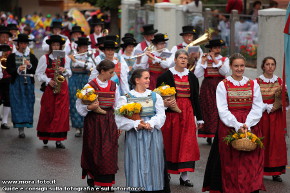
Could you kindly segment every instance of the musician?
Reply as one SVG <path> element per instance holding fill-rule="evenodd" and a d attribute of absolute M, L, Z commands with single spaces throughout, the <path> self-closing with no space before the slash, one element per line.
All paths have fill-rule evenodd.
<path fill-rule="evenodd" d="M 45 82 L 46 87 L 41 99 L 41 106 L 38 124 L 37 127 L 37 134 L 40 140 L 42 140 L 45 145 L 48 143 L 48 140 L 56 141 L 56 148 L 66 148 L 61 142 L 67 138 L 67 133 L 69 130 L 69 99 L 68 86 L 66 80 L 61 83 L 57 81 L 55 75 L 60 74 L 66 77 L 70 77 L 72 73 L 70 69 L 70 58 L 66 56 L 60 59 L 56 58 L 52 55 L 53 50 L 62 50 L 62 46 L 65 44 L 65 40 L 61 36 L 57 35 L 53 35 L 45 41 L 49 46 L 49 53 L 42 56 L 39 60 L 36 72 L 37 77 L 40 82 Z M 60 92 L 55 94 L 57 86 L 60 84 L 61 86 Z M 57 70 L 55 66 L 59 66 Z"/>
<path fill-rule="evenodd" d="M 19 134 L 19 138 L 25 138 L 24 127 L 29 128 L 33 128 L 33 118 L 35 98 L 34 87 L 34 80 L 33 75 L 35 72 L 37 66 L 38 60 L 35 55 L 29 52 L 29 49 L 26 49 L 30 41 L 33 41 L 25 34 L 19 34 L 17 39 L 12 40 L 17 42 L 17 51 L 9 55 L 7 59 L 7 72 L 11 75 L 10 92 L 9 91 L 10 96 L 12 117 L 13 127 L 18 128 Z M 32 75 L 32 77 L 24 76 L 26 75 Z"/>
<path fill-rule="evenodd" d="M 84 37 L 79 37 L 77 41 L 75 42 L 77 45 L 77 52 L 75 56 L 72 56 L 72 61 L 71 65 L 72 75 L 69 79 L 69 84 L 70 106 L 70 114 L 72 127 L 77 129 L 76 130 L 75 137 L 81 137 L 82 133 L 83 124 L 84 120 L 82 116 L 79 115 L 75 107 L 76 105 L 76 99 L 77 101 L 76 93 L 77 89 L 82 89 L 85 84 L 87 84 L 89 76 L 90 70 L 93 66 L 94 64 L 91 57 L 87 54 L 88 50 L 88 46 L 92 44 L 89 42 L 88 38 Z M 82 54 L 83 55 L 78 55 L 78 54 Z"/>
<path fill-rule="evenodd" d="M 97 37 L 98 38 L 103 36 L 103 35 L 102 31 L 104 27 L 104 23 L 103 20 L 99 19 L 97 19 L 96 22 L 91 24 L 91 28 L 95 29 L 94 30 L 94 32 L 88 36 L 89 39 L 91 43 L 91 48 L 97 48 L 96 44 L 98 43 Z"/>
<path fill-rule="evenodd" d="M 194 73 L 198 78 L 205 76 L 201 86 L 199 99 L 203 117 L 205 122 L 204 124 L 204 128 L 198 130 L 198 137 L 207 137 L 207 143 L 211 145 L 212 139 L 215 135 L 218 125 L 219 117 L 216 102 L 216 90 L 218 83 L 224 79 L 226 74 L 230 71 L 229 63 L 229 59 L 220 55 L 221 51 L 221 47 L 225 45 L 224 41 L 220 39 L 216 39 L 214 40 L 210 40 L 208 44 L 204 46 L 209 49 L 209 53 L 203 54 L 202 58 L 198 60 Z"/>
<path fill-rule="evenodd" d="M 2 73 L 3 75 L 1 80 L 0 81 L 0 104 L 3 104 L 3 112 L 1 125 L 1 129 L 10 129 L 8 125 L 7 126 L 8 121 L 8 117 L 10 112 L 10 102 L 9 91 L 10 79 L 10 75 L 3 67 L 2 69 Z M 16 50 L 15 46 L 10 42 L 9 41 L 9 37 L 13 37 L 9 30 L 5 27 L 4 26 L 0 26 L 0 45 L 3 45 L 2 50 L 0 53 L 1 59 L 1 60 L 6 60 L 8 56 L 11 52 L 11 50 Z M 6 65 L 5 61 L 2 61 L 2 65 L 6 67 Z"/>
<path fill-rule="evenodd" d="M 16 39 L 18 34 L 19 34 L 19 30 L 16 24 L 8 24 L 7 27 L 10 32 L 12 35 L 13 36 L 9 39 L 12 40 Z"/>
<path fill-rule="evenodd" d="M 50 28 L 52 33 L 52 35 L 58 35 L 65 39 L 65 45 L 63 49 L 64 50 L 66 54 L 70 54 L 71 49 L 70 48 L 70 41 L 67 36 L 61 34 L 62 30 L 63 26 L 62 28 L 62 23 L 60 22 L 55 22 L 57 21 L 53 22 L 52 23 L 52 24 Z M 43 40 L 42 45 L 42 50 L 47 52 L 51 51 L 49 49 L 50 46 L 46 43 L 46 40 L 50 38 L 50 36 L 46 36 Z"/>
<path fill-rule="evenodd" d="M 118 49 L 118 44 L 116 41 L 117 38 L 115 36 L 115 40 L 107 40 L 107 37 L 112 38 L 111 36 L 106 36 L 106 40 L 104 42 L 104 46 L 100 46 L 99 48 L 103 51 L 104 54 L 99 54 L 101 55 L 97 56 L 95 60 L 97 65 L 102 61 L 102 60 L 107 59 L 111 61 L 116 65 L 115 68 L 115 75 L 110 79 L 117 83 L 118 87 L 120 85 L 121 95 L 128 93 L 129 91 L 128 77 L 129 69 L 127 64 L 123 57 L 114 52 L 116 51 L 114 50 Z M 94 79 L 98 74 L 98 73 L 95 66 L 94 66 L 90 76 L 89 81 Z"/>
<path fill-rule="evenodd" d="M 188 44 L 189 44 L 196 39 L 197 35 L 196 31 L 193 26 L 183 26 L 182 29 L 182 33 L 180 33 L 180 36 L 182 36 L 183 42 L 175 46 L 171 49 L 172 56 L 174 59 L 175 52 L 180 49 L 185 49 Z M 190 53 L 189 52 L 188 66 L 190 66 L 194 65 L 197 60 L 199 59 L 203 52 L 201 48 L 199 46 L 199 52 L 195 53 L 194 52 Z"/>
<path fill-rule="evenodd" d="M 135 40 L 136 41 L 133 34 L 129 33 L 126 33 L 122 39 L 123 43 L 124 41 L 124 39 L 131 38 Z M 122 43 L 121 46 L 120 44 L 121 48 L 118 53 L 120 55 L 124 54 L 124 50 L 125 51 L 123 47 L 122 48 Z M 137 44 L 134 46 L 134 50 L 135 48 Z M 133 50 L 132 51 L 133 53 Z"/>
<path fill-rule="evenodd" d="M 159 75 L 160 75 L 164 72 L 169 68 L 173 66 L 172 63 L 172 58 L 161 58 L 160 56 L 162 53 L 164 51 L 169 53 L 170 52 L 166 47 L 166 41 L 168 41 L 169 40 L 167 34 L 158 33 L 154 35 L 154 40 L 153 38 L 152 42 L 156 50 L 152 52 L 148 51 L 145 51 L 146 55 L 137 58 L 136 63 L 135 63 L 133 68 L 136 69 L 138 68 L 149 69 L 150 77 L 150 84 L 149 89 L 153 91 L 155 87 L 156 88 L 157 79 Z"/>
<path fill-rule="evenodd" d="M 147 47 L 152 44 L 152 40 L 154 39 L 154 34 L 158 32 L 158 30 L 154 28 L 153 24 L 148 24 L 143 26 L 143 32 L 141 34 L 143 35 L 144 39 L 145 40 L 141 42 L 136 46 L 136 50 L 144 51 L 146 47 Z"/>
<path fill-rule="evenodd" d="M 80 26 L 74 26 L 73 25 L 72 30 L 70 33 L 70 41 L 71 39 L 70 47 L 71 51 L 70 52 L 71 54 L 75 54 L 77 53 L 77 49 L 78 45 L 77 45 L 76 41 L 78 41 L 78 38 L 83 37 L 84 33 L 81 28 Z"/>

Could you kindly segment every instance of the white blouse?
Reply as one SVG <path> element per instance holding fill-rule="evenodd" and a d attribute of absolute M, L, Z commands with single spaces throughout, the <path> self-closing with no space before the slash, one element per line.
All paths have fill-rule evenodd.
<path fill-rule="evenodd" d="M 168 68 L 172 67 L 174 63 L 172 55 L 170 55 L 172 56 L 163 60 L 159 58 L 158 58 L 161 54 L 163 52 L 157 52 L 155 51 L 152 53 L 154 56 L 153 64 L 158 63 L 160 63 L 161 67 L 165 69 Z M 149 57 L 147 55 L 143 55 L 140 62 L 141 63 L 137 63 L 137 59 L 136 61 L 134 65 L 133 64 L 133 69 L 140 69 L 138 68 L 144 69 L 148 69 L 149 67 L 149 62 L 148 64 Z M 171 52 L 167 49 L 164 49 L 165 52 Z"/>
<path fill-rule="evenodd" d="M 161 96 L 160 95 L 156 93 L 156 104 L 155 102 L 156 115 L 150 118 L 148 117 L 143 118 L 144 122 L 150 124 L 151 128 L 156 129 L 160 130 L 161 128 L 164 124 L 166 117 L 165 113 L 163 100 Z M 128 131 L 132 129 L 136 129 L 136 132 L 138 126 L 140 122 L 140 120 L 135 120 L 137 121 L 132 120 L 120 115 L 115 115 L 115 118 L 118 129 Z M 130 90 L 132 91 L 128 92 L 136 97 L 146 97 L 151 94 L 152 90 L 147 90 L 143 93 L 140 93 L 134 90 Z M 127 104 L 127 100 L 126 96 L 121 96 L 117 104 L 117 108 L 115 109 L 118 109 L 123 105 Z"/>
<path fill-rule="evenodd" d="M 122 93 L 127 93 L 129 92 L 129 88 L 128 79 L 129 68 L 126 62 L 123 57 L 119 56 L 121 64 L 120 81 L 120 87 L 122 91 Z M 94 80 L 92 79 L 96 78 L 99 73 L 97 70 L 95 65 L 93 65 L 93 69 L 89 78 L 89 81 Z M 97 65 L 103 60 L 101 59 L 100 55 L 95 58 L 95 60 Z M 118 58 L 118 56 L 115 52 L 113 62 L 115 65 L 119 62 L 114 58 Z"/>
<path fill-rule="evenodd" d="M 48 78 L 45 72 L 47 67 L 46 55 L 42 55 L 44 56 L 41 56 L 38 62 L 38 65 L 35 73 L 37 77 L 40 82 L 46 82 L 46 85 L 48 85 L 48 84 L 51 79 L 52 78 Z M 70 64 L 71 60 L 66 54 L 65 59 L 65 63 L 64 67 L 66 70 L 63 74 L 63 76 L 68 77 L 70 77 L 72 74 L 70 67 Z M 55 60 L 56 58 L 55 59 L 51 53 L 49 56 L 50 59 Z"/>
<path fill-rule="evenodd" d="M 229 127 L 234 127 L 237 132 L 239 128 L 245 124 L 247 125 L 249 129 L 253 126 L 257 124 L 262 116 L 263 110 L 263 102 L 260 90 L 260 87 L 256 80 L 254 80 L 254 94 L 252 107 L 248 115 L 247 116 L 245 123 L 238 122 L 235 116 L 230 112 L 228 108 L 227 95 L 227 91 L 226 89 L 223 81 L 220 82 L 217 87 L 216 96 L 217 106 L 220 118 L 225 125 Z M 246 77 L 242 77 L 244 78 L 240 81 L 236 81 L 230 76 L 226 78 L 226 79 L 231 82 L 236 86 L 242 86 L 247 83 L 249 79 Z"/>
<path fill-rule="evenodd" d="M 22 57 L 24 56 L 25 57 L 29 56 L 30 52 L 30 48 L 26 47 L 29 49 L 25 49 L 24 53 L 22 53 L 17 50 L 15 51 L 15 55 Z M 20 65 L 17 70 L 17 72 L 20 76 L 22 73 L 19 69 Z M 26 67 L 27 69 L 31 69 L 32 67 L 31 63 L 29 63 L 31 64 Z"/>
<path fill-rule="evenodd" d="M 230 68 L 229 65 L 229 58 L 226 58 L 224 62 L 223 63 L 220 59 L 223 57 L 220 55 L 214 58 L 220 62 L 217 64 L 216 65 L 213 61 L 213 67 L 220 67 L 219 69 L 219 73 L 224 76 L 228 73 L 229 73 Z M 204 71 L 207 67 L 207 60 L 204 65 L 203 63 L 202 65 L 202 58 L 200 58 L 197 63 L 194 73 L 196 76 L 196 77 L 200 78 L 200 77 L 204 76 Z M 213 59 L 209 56 L 207 56 L 208 61 Z"/>
<path fill-rule="evenodd" d="M 90 110 L 87 109 L 87 106 L 89 105 L 84 105 L 81 100 L 82 99 L 77 99 L 76 102 L 76 107 L 77 111 L 81 116 L 85 117 Z M 115 100 L 114 106 L 112 107 L 116 107 L 116 102 L 119 100 L 120 96 L 118 84 L 117 86 L 116 84 Z M 97 78 L 96 79 L 96 80 L 100 87 L 105 88 L 108 86 L 108 81 L 103 82 Z M 89 86 L 89 84 L 87 84 L 83 87 L 85 87 Z"/>

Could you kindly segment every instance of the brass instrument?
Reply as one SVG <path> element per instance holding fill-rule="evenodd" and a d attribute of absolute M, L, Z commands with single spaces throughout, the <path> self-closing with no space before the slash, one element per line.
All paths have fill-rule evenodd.
<path fill-rule="evenodd" d="M 109 30 L 107 29 L 106 29 L 102 30 L 103 37 L 104 36 L 110 35 L 109 34 Z"/>
<path fill-rule="evenodd" d="M 185 47 L 185 50 L 188 51 L 188 47 L 196 46 L 208 43 L 211 38 L 212 38 L 211 35 L 213 32 L 213 30 L 209 29 L 207 30 L 206 30 L 204 34 L 200 37 L 197 39 L 193 41 Z M 192 64 L 187 68 L 191 71 L 195 68 L 195 64 L 194 63 Z"/>
<path fill-rule="evenodd" d="M 7 61 L 7 59 L 4 55 L 0 60 L 0 66 L 2 69 L 6 69 L 8 67 L 5 66 Z"/>
<path fill-rule="evenodd" d="M 156 51 L 156 52 L 162 51 L 166 48 L 164 48 L 157 50 L 156 49 L 156 47 L 152 44 L 150 45 L 144 49 L 144 53 L 130 57 L 130 59 L 131 59 L 143 56 L 144 55 L 146 55 L 146 51 L 149 51 L 149 53 L 152 53 Z"/>
<path fill-rule="evenodd" d="M 61 50 L 53 50 L 53 51 L 52 55 L 53 53 L 54 58 L 58 58 L 56 60 L 56 62 L 54 70 L 54 81 L 56 85 L 53 88 L 53 93 L 55 94 L 59 94 L 61 90 L 61 84 L 65 81 L 65 77 L 61 75 L 61 72 L 59 70 L 61 59 L 61 58 L 65 57 L 65 52 Z"/>

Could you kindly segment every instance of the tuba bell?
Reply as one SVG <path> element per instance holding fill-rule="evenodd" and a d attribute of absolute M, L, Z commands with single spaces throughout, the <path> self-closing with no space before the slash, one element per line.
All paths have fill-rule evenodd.
<path fill-rule="evenodd" d="M 6 69 L 8 67 L 5 66 L 7 61 L 7 58 L 6 57 L 2 57 L 0 60 L 0 66 L 2 69 Z"/>

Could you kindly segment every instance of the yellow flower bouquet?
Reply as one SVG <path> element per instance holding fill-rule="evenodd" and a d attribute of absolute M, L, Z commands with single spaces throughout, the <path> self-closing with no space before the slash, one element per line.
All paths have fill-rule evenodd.
<path fill-rule="evenodd" d="M 78 88 L 76 95 L 77 98 L 81 99 L 83 104 L 88 105 L 92 104 L 93 102 L 97 101 L 98 97 L 98 96 L 95 90 L 91 86 L 88 86 L 84 87 L 84 88 L 80 90 Z M 99 106 L 98 108 L 93 111 L 100 114 L 106 114 L 106 111 L 102 109 Z"/>
<path fill-rule="evenodd" d="M 253 133 L 249 132 L 243 133 L 233 131 L 223 139 L 227 145 L 230 144 L 231 144 L 234 149 L 241 151 L 250 151 L 255 150 L 258 145 L 261 148 L 265 147 L 263 145 L 262 139 L 263 141 L 263 137 L 258 137 Z"/>
<path fill-rule="evenodd" d="M 126 104 L 122 106 L 118 109 L 116 110 L 116 114 L 122 115 L 130 119 L 135 120 L 141 120 L 140 113 L 142 109 L 142 107 L 140 103 L 130 103 Z"/>
<path fill-rule="evenodd" d="M 160 94 L 164 101 L 165 100 L 174 100 L 175 98 L 175 96 L 176 92 L 175 87 L 170 87 L 170 86 L 163 83 L 162 84 L 162 85 L 157 88 L 156 87 L 153 91 L 159 94 Z M 170 107 L 170 109 L 176 112 L 180 113 L 182 112 L 177 105 L 176 103 L 176 106 L 172 107 Z"/>

